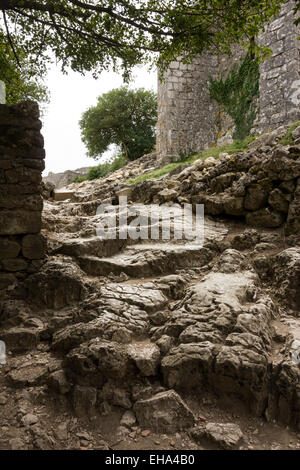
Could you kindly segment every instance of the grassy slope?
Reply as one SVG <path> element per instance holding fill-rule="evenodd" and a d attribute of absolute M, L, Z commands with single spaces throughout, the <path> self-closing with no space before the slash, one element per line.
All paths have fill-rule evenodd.
<path fill-rule="evenodd" d="M 300 121 L 296 121 L 290 126 L 284 138 L 279 141 L 279 144 L 284 145 L 292 145 L 293 143 L 292 133 L 293 133 L 296 128 L 300 125 Z"/>
<path fill-rule="evenodd" d="M 204 160 L 210 157 L 218 158 L 220 154 L 225 152 L 231 155 L 247 150 L 249 143 L 255 139 L 253 138 L 248 138 L 242 141 L 236 141 L 231 144 L 226 144 L 221 146 L 215 147 L 210 148 L 200 153 L 195 154 L 179 161 L 174 163 L 171 163 L 167 165 L 157 169 L 152 172 L 141 175 L 134 179 L 128 181 L 126 182 L 130 184 L 134 184 L 148 179 L 155 179 L 159 178 L 164 175 L 169 173 L 177 167 L 181 165 L 189 165 L 199 159 Z"/>
<path fill-rule="evenodd" d="M 255 140 L 255 137 L 249 137 L 241 141 L 239 140 L 235 141 L 231 144 L 227 144 L 216 147 L 212 147 L 202 152 L 190 156 L 177 162 L 171 163 L 160 168 L 158 168 L 151 172 L 141 175 L 134 179 L 128 180 L 127 183 L 134 184 L 149 179 L 157 179 L 169 173 L 180 165 L 189 165 L 199 159 L 204 160 L 210 157 L 219 158 L 220 153 L 227 153 L 231 155 L 247 150 L 250 143 Z M 79 177 L 74 180 L 74 182 L 80 182 L 89 179 L 89 180 L 102 178 L 108 174 L 113 172 L 126 165 L 126 161 L 122 155 L 119 155 L 114 162 L 100 165 L 91 169 L 88 176 L 83 178 Z M 293 145 L 292 132 L 300 125 L 300 121 L 297 121 L 290 126 L 284 138 L 277 142 L 282 145 Z"/>
<path fill-rule="evenodd" d="M 247 150 L 250 143 L 257 138 L 262 136 L 258 136 L 256 137 L 249 137 L 241 141 L 235 141 L 231 144 L 227 144 L 220 146 L 216 147 L 212 147 L 200 153 L 195 154 L 175 163 L 171 163 L 163 167 L 157 169 L 152 172 L 145 174 L 139 176 L 135 179 L 126 182 L 130 184 L 134 184 L 148 179 L 157 179 L 166 174 L 170 173 L 174 169 L 180 165 L 188 165 L 194 162 L 199 159 L 204 160 L 210 157 L 219 158 L 220 153 L 227 153 L 231 155 Z M 300 125 L 300 121 L 295 121 L 297 122 L 292 123 L 287 132 L 284 138 L 277 142 L 282 145 L 292 145 L 293 143 L 292 133 Z"/>

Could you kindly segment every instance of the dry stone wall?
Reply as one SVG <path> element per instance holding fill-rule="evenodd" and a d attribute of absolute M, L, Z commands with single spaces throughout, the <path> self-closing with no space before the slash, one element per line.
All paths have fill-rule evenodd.
<path fill-rule="evenodd" d="M 19 104 L 10 106 L 6 105 L 0 105 L 0 296 L 2 290 L 15 284 L 17 280 L 25 278 L 27 274 L 37 271 L 44 257 L 44 241 L 40 234 L 41 226 L 41 215 L 43 204 L 41 193 L 41 174 L 44 168 L 44 161 L 45 155 L 43 138 L 40 132 L 42 125 L 39 119 L 39 113 L 38 104 L 31 102 L 24 102 Z"/>
<path fill-rule="evenodd" d="M 222 73 L 230 71 L 234 63 L 240 60 L 245 53 L 241 48 L 237 47 L 231 57 L 217 56 L 207 54 L 199 56 L 190 64 L 183 64 L 180 60 L 171 63 L 169 68 L 165 74 L 163 81 L 158 83 L 158 103 L 157 150 L 161 160 L 169 160 L 180 155 L 202 150 L 218 143 L 219 144 L 229 139 L 233 131 L 233 122 L 217 103 L 210 98 L 209 87 L 209 77 L 218 78 Z M 290 0 L 283 7 L 280 16 L 268 26 L 259 38 L 260 44 L 271 48 L 273 52 L 266 62 L 262 63 L 260 67 L 260 96 L 258 100 L 258 114 L 253 131 L 260 134 L 277 128 L 282 125 L 286 125 L 300 119 L 300 58 L 299 54 L 300 42 L 298 38 L 300 34 L 300 28 L 294 25 L 293 9 L 295 4 L 294 0 Z"/>

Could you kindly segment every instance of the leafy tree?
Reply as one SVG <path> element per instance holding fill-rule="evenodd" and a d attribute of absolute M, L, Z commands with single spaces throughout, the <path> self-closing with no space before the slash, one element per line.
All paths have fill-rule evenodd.
<path fill-rule="evenodd" d="M 158 64 L 162 71 L 173 60 L 179 56 L 184 56 L 184 60 L 189 61 L 196 54 L 208 49 L 217 52 L 229 52 L 232 44 L 239 42 L 249 42 L 267 22 L 277 14 L 285 0 L 142 0 L 1 0 L 0 7 L 3 17 L 3 30 L 10 41 L 10 26 L 14 26 L 18 47 L 22 48 L 27 56 L 35 57 L 37 65 L 49 60 L 49 50 L 53 51 L 64 69 L 68 66 L 79 72 L 92 71 L 96 74 L 104 69 L 108 69 L 121 63 L 125 74 L 136 64 L 151 60 Z"/>
<path fill-rule="evenodd" d="M 16 56 L 14 53 L 5 36 L 0 32 L 0 78 L 6 83 L 6 100 L 8 104 L 14 104 L 20 101 L 29 99 L 37 101 L 40 103 L 46 103 L 50 100 L 46 86 L 43 84 L 41 75 L 42 69 L 36 68 L 35 63 L 26 57 L 24 51 L 18 49 L 18 51 L 15 50 Z"/>
<path fill-rule="evenodd" d="M 97 105 L 88 109 L 82 116 L 80 122 L 80 126 L 82 133 L 82 138 L 88 149 L 89 156 L 97 159 L 106 151 L 111 144 L 119 145 L 127 159 L 133 160 L 152 150 L 155 144 L 155 125 L 157 117 L 157 98 L 155 93 L 141 89 L 131 90 L 126 87 L 122 87 L 101 95 L 98 99 Z"/>

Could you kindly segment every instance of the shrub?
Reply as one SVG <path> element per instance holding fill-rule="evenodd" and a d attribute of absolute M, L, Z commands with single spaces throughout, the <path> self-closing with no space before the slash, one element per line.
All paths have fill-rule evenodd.
<path fill-rule="evenodd" d="M 107 174 L 112 173 L 116 171 L 121 168 L 127 164 L 127 160 L 123 154 L 118 154 L 120 155 L 115 156 L 112 160 L 94 167 L 90 168 L 86 177 L 78 177 L 73 180 L 78 183 L 87 180 L 93 180 L 105 177 Z"/>

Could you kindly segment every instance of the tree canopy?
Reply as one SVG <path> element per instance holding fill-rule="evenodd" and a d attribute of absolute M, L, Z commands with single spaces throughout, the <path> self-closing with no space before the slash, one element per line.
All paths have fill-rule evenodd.
<path fill-rule="evenodd" d="M 6 38 L 0 30 L 0 62 L 1 66 L 0 71 L 0 79 L 4 81 L 6 85 L 6 102 L 9 104 L 13 104 L 28 99 L 37 101 L 41 104 L 49 102 L 49 96 L 48 91 L 42 80 L 42 70 L 36 67 L 35 62 L 25 56 L 24 50 L 18 48 L 16 51 L 18 59 L 17 61 L 12 49 Z"/>
<path fill-rule="evenodd" d="M 126 87 L 122 87 L 101 95 L 98 99 L 97 105 L 88 109 L 82 116 L 80 123 L 82 138 L 88 149 L 88 155 L 96 159 L 101 157 L 111 144 L 115 144 L 120 147 L 127 159 L 133 160 L 152 150 L 155 144 L 155 126 L 157 115 L 157 98 L 155 93 L 141 89 L 131 90 Z"/>
<path fill-rule="evenodd" d="M 121 64 L 125 75 L 134 65 L 151 60 L 163 70 L 173 60 L 183 55 L 186 61 L 191 60 L 194 55 L 208 49 L 217 52 L 229 52 L 232 44 L 242 41 L 249 42 L 265 24 L 277 14 L 285 0 L 143 0 L 1 0 L 0 7 L 2 11 L 2 30 L 13 47 L 13 42 L 10 31 L 13 29 L 17 47 L 21 47 L 27 57 L 35 57 L 36 65 L 44 63 L 49 59 L 49 52 L 53 51 L 64 69 L 69 66 L 74 70 L 79 72 L 92 71 L 96 74 L 101 71 Z"/>

